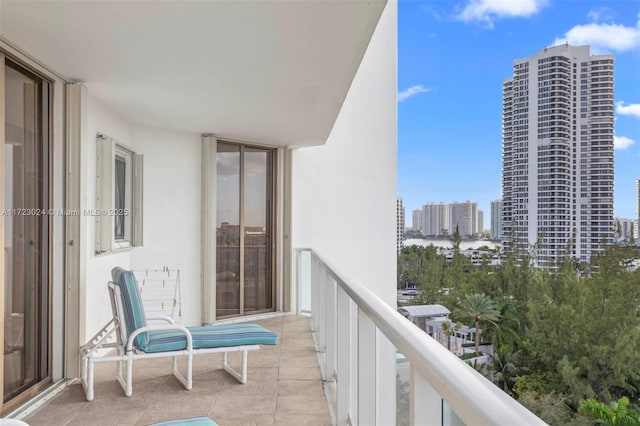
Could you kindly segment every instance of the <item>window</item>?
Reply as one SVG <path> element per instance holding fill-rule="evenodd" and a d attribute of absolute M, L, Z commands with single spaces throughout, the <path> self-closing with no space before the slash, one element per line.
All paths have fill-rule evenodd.
<path fill-rule="evenodd" d="M 142 245 L 142 155 L 137 154 L 114 140 L 103 135 L 98 135 L 96 151 L 97 163 L 96 198 L 95 210 L 84 213 L 94 215 L 96 219 L 96 253 L 104 253 L 119 249 Z"/>

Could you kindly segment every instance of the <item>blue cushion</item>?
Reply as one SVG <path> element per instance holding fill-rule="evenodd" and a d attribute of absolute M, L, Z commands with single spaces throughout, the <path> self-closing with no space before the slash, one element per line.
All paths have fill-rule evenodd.
<path fill-rule="evenodd" d="M 246 323 L 239 323 L 237 324 L 229 324 L 187 327 L 192 335 L 192 343 L 194 349 L 203 348 L 210 348 L 259 344 L 276 345 L 278 339 L 277 335 L 261 326 L 256 324 Z M 139 348 L 145 352 L 149 353 L 154 352 L 163 352 L 186 349 L 186 338 L 183 332 L 175 330 L 168 330 L 166 331 L 152 331 L 148 332 L 148 342 Z"/>
<path fill-rule="evenodd" d="M 214 421 L 207 417 L 195 417 L 193 418 L 183 419 L 164 422 L 152 424 L 148 426 L 180 426 L 184 425 L 193 426 L 218 426 Z"/>
<path fill-rule="evenodd" d="M 136 330 L 147 325 L 146 316 L 142 302 L 136 278 L 133 272 L 117 267 L 112 270 L 112 278 L 114 283 L 119 286 L 121 292 L 125 319 L 125 324 L 127 331 L 127 335 L 131 335 Z M 148 339 L 147 333 L 142 333 L 134 340 L 134 346 L 139 349 L 147 345 Z"/>

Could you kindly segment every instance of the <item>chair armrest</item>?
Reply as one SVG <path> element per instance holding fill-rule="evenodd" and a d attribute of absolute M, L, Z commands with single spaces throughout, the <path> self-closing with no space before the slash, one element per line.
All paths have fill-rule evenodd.
<path fill-rule="evenodd" d="M 147 321 L 152 321 L 156 320 L 160 321 L 164 321 L 170 324 L 174 325 L 176 324 L 172 317 L 165 316 L 161 316 L 157 317 L 147 318 Z"/>
<path fill-rule="evenodd" d="M 131 352 L 133 349 L 133 343 L 136 337 L 144 332 L 153 331 L 179 330 L 185 334 L 187 341 L 187 350 L 190 351 L 192 350 L 192 336 L 189 330 L 185 327 L 181 325 L 174 325 L 152 325 L 139 328 L 132 333 L 129 337 L 126 347 L 126 352 Z"/>

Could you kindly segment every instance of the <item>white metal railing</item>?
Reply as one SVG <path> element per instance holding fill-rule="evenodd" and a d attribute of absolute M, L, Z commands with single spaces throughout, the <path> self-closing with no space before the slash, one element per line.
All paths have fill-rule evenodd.
<path fill-rule="evenodd" d="M 297 249 L 298 312 L 310 311 L 317 349 L 320 354 L 322 379 L 335 385 L 335 395 L 331 399 L 337 424 L 377 424 L 381 412 L 395 411 L 396 399 L 377 398 L 375 386 L 362 386 L 368 383 L 377 383 L 375 376 L 382 366 L 370 354 L 375 353 L 376 337 L 381 332 L 409 362 L 410 378 L 409 397 L 410 425 L 423 425 L 544 425 L 544 422 L 405 318 L 365 286 L 310 249 Z M 389 368 L 397 367 L 390 363 Z"/>

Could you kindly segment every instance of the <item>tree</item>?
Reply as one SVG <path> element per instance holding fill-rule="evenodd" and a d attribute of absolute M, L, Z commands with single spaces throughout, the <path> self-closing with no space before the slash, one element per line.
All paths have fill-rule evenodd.
<path fill-rule="evenodd" d="M 497 321 L 488 323 L 485 328 L 484 333 L 488 336 L 494 347 L 499 347 L 507 344 L 515 348 L 520 344 L 520 337 L 519 332 L 520 324 L 515 312 L 514 306 L 509 302 L 505 302 L 500 305 L 499 312 L 499 317 Z"/>
<path fill-rule="evenodd" d="M 611 402 L 608 406 L 594 399 L 588 399 L 581 402 L 578 412 L 581 414 L 586 415 L 598 420 L 598 423 L 602 423 L 608 426 L 640 426 L 640 415 L 634 411 L 628 409 L 629 400 L 625 395 L 616 402 Z"/>
<path fill-rule="evenodd" d="M 498 321 L 500 313 L 497 311 L 493 302 L 490 298 L 483 293 L 468 294 L 463 301 L 460 309 L 457 313 L 456 316 L 462 320 L 470 320 L 473 324 L 475 328 L 475 355 L 480 356 L 479 344 L 480 346 L 480 325 L 482 321 L 486 321 L 490 323 L 494 323 Z"/>
<path fill-rule="evenodd" d="M 453 246 L 454 254 L 459 253 L 460 251 L 461 235 L 460 237 L 459 227 L 457 223 L 455 229 L 455 230 L 450 240 L 451 240 Z"/>
<path fill-rule="evenodd" d="M 502 383 L 504 392 L 509 394 L 510 385 L 515 381 L 515 377 L 524 369 L 521 365 L 522 351 L 520 350 L 513 352 L 508 345 L 501 345 L 493 348 L 493 353 L 491 357 L 491 365 L 493 372 L 493 380 L 495 384 Z"/>
<path fill-rule="evenodd" d="M 621 250 L 607 249 L 603 254 L 593 257 L 587 274 L 578 275 L 569 265 L 553 272 L 542 274 L 531 296 L 527 314 L 528 325 L 523 338 L 523 347 L 528 355 L 527 364 L 534 372 L 545 372 L 546 382 L 544 391 L 566 394 L 568 404 L 576 409 L 581 399 L 594 398 L 605 400 L 616 400 L 626 394 L 634 401 L 639 397 L 640 369 L 640 318 L 638 308 L 640 304 L 640 270 L 632 270 L 628 265 L 628 260 L 638 255 Z"/>
<path fill-rule="evenodd" d="M 456 332 L 460 329 L 460 324 L 458 323 L 453 324 L 449 321 L 444 321 L 442 324 L 442 328 L 443 332 L 447 337 L 447 348 L 450 352 L 451 348 L 451 335 Z"/>

